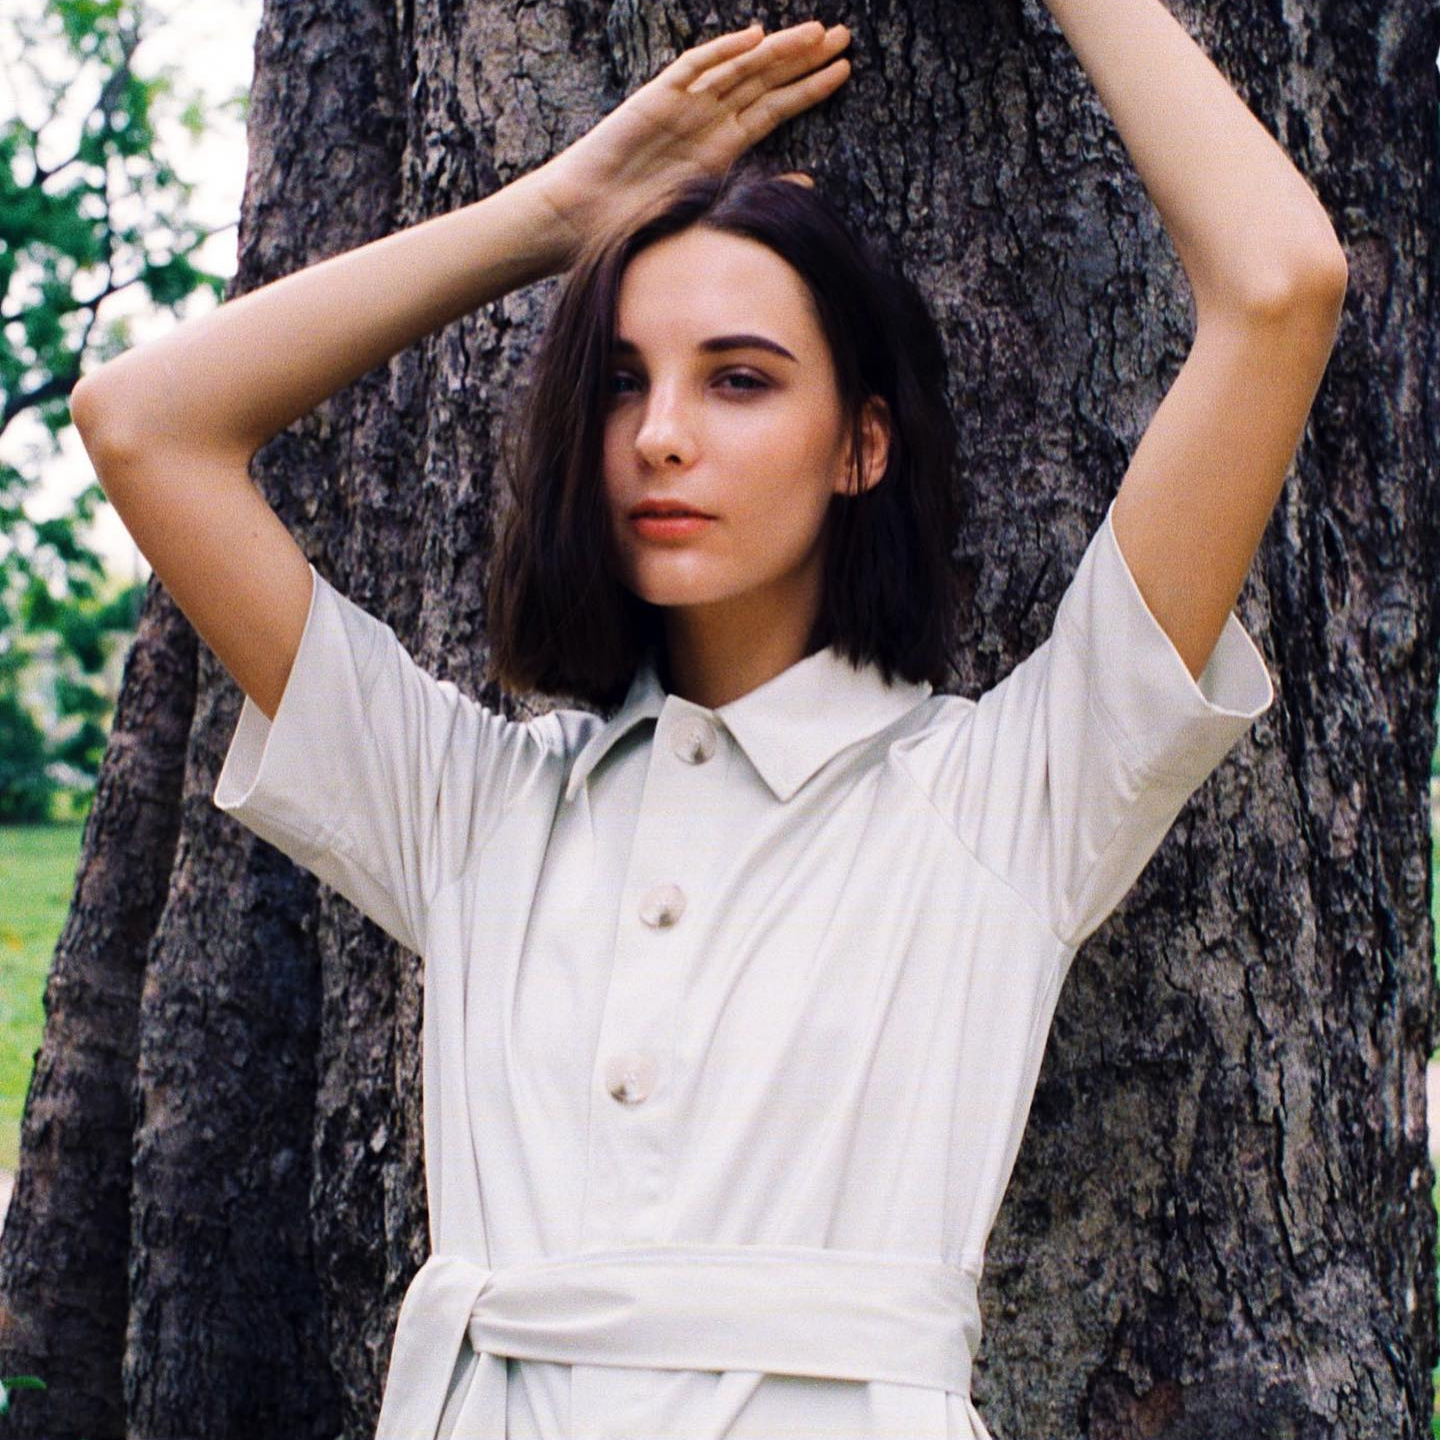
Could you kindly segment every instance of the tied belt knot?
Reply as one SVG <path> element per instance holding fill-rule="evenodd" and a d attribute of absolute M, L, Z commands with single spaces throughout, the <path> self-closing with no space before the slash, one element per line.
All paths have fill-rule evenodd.
<path fill-rule="evenodd" d="M 722 1371 L 730 1370 L 916 1385 L 969 1395 L 972 1358 L 980 1337 L 977 1272 L 958 1263 L 874 1252 L 800 1246 L 676 1244 L 599 1249 L 490 1269 L 457 1254 L 433 1254 L 414 1276 L 400 1309 L 376 1440 L 432 1440 L 437 1437 L 450 1379 L 467 1336 L 479 1365 L 451 1431 L 459 1440 L 502 1440 L 506 1433 L 506 1357 L 583 1365 Z"/>

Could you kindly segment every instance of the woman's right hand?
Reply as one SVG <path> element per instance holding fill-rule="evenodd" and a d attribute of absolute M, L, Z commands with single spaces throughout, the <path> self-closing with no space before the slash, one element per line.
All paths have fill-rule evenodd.
<path fill-rule="evenodd" d="M 850 62 L 839 55 L 851 39 L 847 27 L 812 20 L 765 35 L 758 21 L 746 30 L 727 33 L 687 50 L 624 101 L 571 146 L 527 177 L 557 216 L 572 261 L 578 248 L 598 233 L 620 223 L 677 184 L 700 175 L 724 173 L 748 149 L 788 119 L 831 95 L 850 75 Z"/>

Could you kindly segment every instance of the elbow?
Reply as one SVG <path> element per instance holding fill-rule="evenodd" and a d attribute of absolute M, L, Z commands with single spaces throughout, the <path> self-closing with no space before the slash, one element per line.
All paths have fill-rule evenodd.
<path fill-rule="evenodd" d="M 1326 363 L 1335 346 L 1348 286 L 1348 264 L 1341 248 L 1336 242 L 1330 250 L 1321 250 L 1300 272 L 1292 285 L 1287 312 L 1295 329 L 1299 344 L 1313 344 L 1316 357 Z"/>
<path fill-rule="evenodd" d="M 156 461 L 172 455 L 240 457 L 248 464 L 260 443 L 234 439 L 194 423 L 182 392 L 172 383 L 174 366 L 163 359 L 135 360 L 136 351 L 128 351 L 80 378 L 70 394 L 70 416 L 105 492 L 113 498 L 113 487 L 153 468 Z"/>
<path fill-rule="evenodd" d="M 1296 258 L 1268 267 L 1252 276 L 1245 292 L 1244 307 L 1247 318 L 1261 322 L 1291 322 L 1298 316 L 1325 317 L 1332 341 L 1348 285 L 1348 262 L 1338 240 L 1331 231 L 1328 240 L 1323 239 L 1309 246 Z"/>
<path fill-rule="evenodd" d="M 1329 251 L 1321 254 L 1311 268 L 1304 291 L 1318 316 L 1329 345 L 1333 348 L 1348 288 L 1348 263 L 1340 244 L 1336 240 Z"/>
<path fill-rule="evenodd" d="M 102 489 L 113 499 L 115 487 L 147 460 L 170 446 L 168 437 L 160 430 L 153 402 L 147 405 L 145 388 L 137 386 L 135 377 L 116 373 L 113 367 L 127 360 L 123 355 L 81 378 L 70 394 L 70 416 L 92 464 Z"/>
<path fill-rule="evenodd" d="M 69 396 L 70 417 L 80 437 L 102 487 L 108 491 L 108 480 L 123 466 L 125 453 L 134 452 L 134 444 L 123 439 L 125 410 L 122 402 L 118 402 L 108 386 L 96 372 L 81 378 Z"/>
<path fill-rule="evenodd" d="M 88 446 L 97 435 L 100 422 L 100 403 L 99 389 L 93 373 L 81 377 L 72 389 L 69 398 L 70 419 Z"/>
<path fill-rule="evenodd" d="M 1330 243 L 1318 249 L 1306 272 L 1311 284 L 1320 288 L 1328 300 L 1337 304 L 1341 303 L 1348 288 L 1348 261 L 1344 251 L 1338 240 L 1332 233 Z"/>

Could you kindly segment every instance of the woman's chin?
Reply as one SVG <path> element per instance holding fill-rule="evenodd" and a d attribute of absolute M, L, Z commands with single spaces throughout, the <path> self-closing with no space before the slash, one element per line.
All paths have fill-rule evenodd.
<path fill-rule="evenodd" d="M 724 585 L 717 585 L 713 579 L 659 574 L 640 574 L 627 582 L 627 587 L 641 599 L 653 605 L 669 608 L 710 604 L 728 598 L 731 592 Z"/>

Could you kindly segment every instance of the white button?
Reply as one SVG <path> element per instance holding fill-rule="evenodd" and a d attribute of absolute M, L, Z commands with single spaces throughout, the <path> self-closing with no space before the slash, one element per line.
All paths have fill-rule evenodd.
<path fill-rule="evenodd" d="M 643 896 L 639 911 L 640 917 L 645 924 L 658 929 L 676 924 L 684 910 L 686 902 L 684 892 L 675 884 L 663 884 L 653 888 Z"/>
<path fill-rule="evenodd" d="M 701 765 L 714 754 L 717 741 L 714 726 L 700 716 L 687 716 L 678 721 L 671 733 L 671 744 L 675 754 L 688 763 Z"/>
<path fill-rule="evenodd" d="M 610 1094 L 619 1102 L 632 1105 L 642 1102 L 652 1091 L 655 1080 L 655 1067 L 653 1061 L 642 1052 L 630 1051 L 611 1056 L 605 1065 L 605 1083 Z"/>

